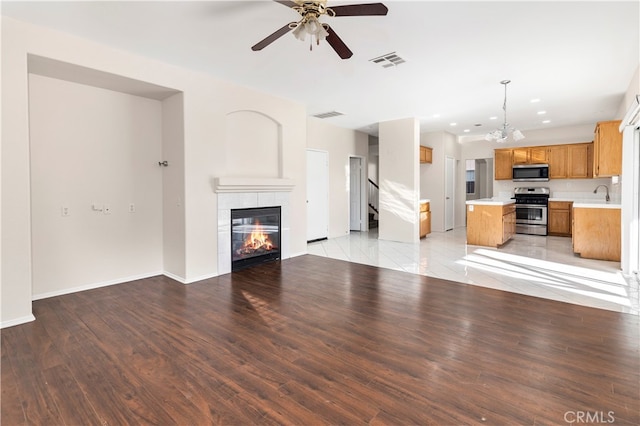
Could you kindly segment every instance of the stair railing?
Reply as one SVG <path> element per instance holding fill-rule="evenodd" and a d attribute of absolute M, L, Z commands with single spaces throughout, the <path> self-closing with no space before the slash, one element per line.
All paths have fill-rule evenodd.
<path fill-rule="evenodd" d="M 374 182 L 370 179 L 368 179 L 369 184 L 368 195 L 368 206 L 375 214 L 377 216 L 379 212 L 378 210 L 379 196 L 379 186 Z"/>

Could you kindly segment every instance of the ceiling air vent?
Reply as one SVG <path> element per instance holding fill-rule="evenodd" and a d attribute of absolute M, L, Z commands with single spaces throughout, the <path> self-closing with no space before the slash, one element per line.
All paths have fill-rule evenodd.
<path fill-rule="evenodd" d="M 344 115 L 343 113 L 336 111 L 331 111 L 329 112 L 321 113 L 313 115 L 313 117 L 324 119 L 339 116 Z"/>
<path fill-rule="evenodd" d="M 392 52 L 387 54 L 380 56 L 376 58 L 370 59 L 370 61 L 381 66 L 384 68 L 394 67 L 407 61 L 401 57 L 395 52 Z"/>

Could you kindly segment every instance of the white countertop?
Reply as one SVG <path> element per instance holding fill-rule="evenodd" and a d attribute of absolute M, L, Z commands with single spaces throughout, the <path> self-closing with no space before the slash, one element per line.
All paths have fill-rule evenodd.
<path fill-rule="evenodd" d="M 573 202 L 573 208 L 602 208 L 617 209 L 621 209 L 621 204 L 614 202 L 607 202 L 604 200 L 578 200 Z"/>
<path fill-rule="evenodd" d="M 498 205 L 502 206 L 516 203 L 514 199 L 497 198 L 495 197 L 493 198 L 487 198 L 471 200 L 466 201 L 466 205 Z"/>
<path fill-rule="evenodd" d="M 554 201 L 567 202 L 573 202 L 573 207 L 576 208 L 621 208 L 621 203 L 614 201 L 608 202 L 604 199 L 583 198 L 561 197 L 553 197 L 549 198 L 550 202 Z"/>

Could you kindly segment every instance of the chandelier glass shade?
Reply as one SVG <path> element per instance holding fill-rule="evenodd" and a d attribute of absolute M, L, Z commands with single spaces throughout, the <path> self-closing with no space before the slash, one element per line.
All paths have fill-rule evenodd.
<path fill-rule="evenodd" d="M 509 134 L 512 134 L 513 139 L 517 141 L 525 138 L 521 131 L 510 126 L 507 120 L 507 86 L 510 82 L 510 80 L 504 80 L 499 83 L 504 85 L 504 89 L 505 91 L 503 107 L 504 115 L 504 121 L 502 127 L 490 132 L 486 135 L 484 139 L 488 141 L 494 140 L 499 143 L 504 143 L 508 138 Z"/>

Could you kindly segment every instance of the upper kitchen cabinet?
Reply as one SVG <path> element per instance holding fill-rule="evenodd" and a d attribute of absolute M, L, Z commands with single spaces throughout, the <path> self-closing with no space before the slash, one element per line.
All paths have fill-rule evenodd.
<path fill-rule="evenodd" d="M 546 147 L 527 147 L 523 148 L 513 148 L 513 165 L 526 164 L 542 164 L 547 163 L 548 160 Z"/>
<path fill-rule="evenodd" d="M 514 150 L 510 149 L 496 149 L 494 152 L 494 176 L 495 180 L 512 180 L 513 153 Z"/>
<path fill-rule="evenodd" d="M 568 145 L 557 145 L 555 146 L 549 146 L 547 149 L 548 153 L 549 175 L 549 179 L 567 178 L 568 174 L 568 169 L 567 165 L 568 161 Z"/>
<path fill-rule="evenodd" d="M 621 174 L 622 164 L 622 134 L 619 132 L 620 120 L 611 121 L 598 122 L 595 129 L 593 149 L 593 177 L 608 177 Z"/>
<path fill-rule="evenodd" d="M 432 159 L 432 148 L 423 146 L 420 146 L 420 164 L 427 163 L 431 164 L 433 160 Z"/>
<path fill-rule="evenodd" d="M 577 144 L 568 144 L 548 146 L 548 153 L 549 175 L 550 179 L 578 179 L 591 178 L 593 166 L 592 151 L 593 143 L 579 143 Z"/>
<path fill-rule="evenodd" d="M 577 143 L 575 144 L 562 144 L 558 145 L 494 149 L 495 156 L 494 163 L 496 180 L 512 180 L 512 166 L 523 164 L 549 164 L 549 179 L 579 179 L 592 178 L 594 169 L 593 162 L 593 143 Z"/>
<path fill-rule="evenodd" d="M 581 143 L 579 144 L 575 144 L 567 145 L 568 150 L 567 169 L 567 177 L 575 179 L 593 178 L 593 143 Z"/>

